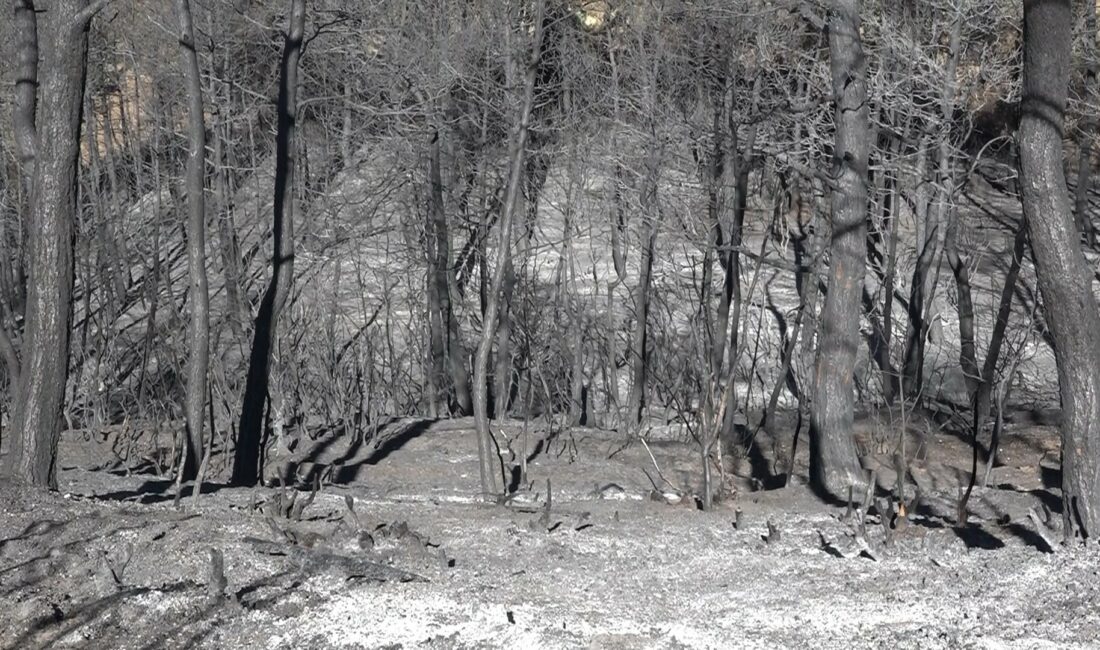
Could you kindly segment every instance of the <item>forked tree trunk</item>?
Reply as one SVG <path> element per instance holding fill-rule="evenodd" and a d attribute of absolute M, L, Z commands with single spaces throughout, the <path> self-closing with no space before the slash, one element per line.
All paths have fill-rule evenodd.
<path fill-rule="evenodd" d="M 492 447 L 492 435 L 489 429 L 487 383 L 488 365 L 501 305 L 501 297 L 507 266 L 505 262 L 511 254 L 512 230 L 525 170 L 525 159 L 536 77 L 536 70 L 542 46 L 545 0 L 539 0 L 534 19 L 535 30 L 531 49 L 524 73 L 523 95 L 520 102 L 519 111 L 510 139 L 508 184 L 500 223 L 498 263 L 492 274 L 491 284 L 486 295 L 481 335 L 474 363 L 474 415 L 478 447 L 481 490 L 483 498 L 489 499 L 496 490 L 497 484 L 491 459 L 494 454 Z"/>
<path fill-rule="evenodd" d="M 5 474 L 29 484 L 57 489 L 56 459 L 62 424 L 62 407 L 67 380 L 72 309 L 74 236 L 77 207 L 77 184 L 84 85 L 87 60 L 87 27 L 101 3 L 89 4 L 88 0 L 62 0 L 34 7 L 40 14 L 36 21 L 21 13 L 20 28 L 36 27 L 36 36 L 20 32 L 25 49 L 35 40 L 34 53 L 41 53 L 37 80 L 38 100 L 37 123 L 29 125 L 34 133 L 34 163 L 28 227 L 28 290 L 22 346 L 23 356 L 18 396 L 13 409 L 13 438 Z M 28 90 L 20 83 L 20 93 Z"/>
<path fill-rule="evenodd" d="M 918 153 L 915 177 L 921 179 L 915 192 L 916 218 L 919 225 L 916 232 L 919 253 L 910 278 L 910 289 L 906 308 L 907 324 L 901 374 L 901 385 L 903 397 L 911 399 L 916 398 L 923 391 L 923 374 L 925 339 L 927 331 L 924 308 L 929 281 L 929 276 L 939 238 L 939 224 L 935 222 L 935 212 L 929 209 L 928 189 L 923 181 L 927 166 L 927 153 Z M 924 152 L 926 141 L 922 141 L 919 151 Z"/>
<path fill-rule="evenodd" d="M 188 263 L 190 320 L 188 327 L 188 357 L 186 370 L 187 382 L 185 389 L 185 416 L 188 444 L 184 473 L 186 479 L 196 478 L 202 458 L 207 378 L 209 362 L 209 295 L 206 269 L 204 181 L 205 173 L 205 149 L 206 143 L 201 79 L 197 52 L 195 48 L 193 21 L 189 0 L 175 0 L 175 7 L 178 23 L 181 61 L 188 94 L 189 123 L 187 128 L 188 148 L 185 185 L 188 207 L 186 226 Z"/>
<path fill-rule="evenodd" d="M 1027 229 L 1021 224 L 1015 235 L 1011 262 L 1005 280 L 999 301 L 996 318 L 981 371 L 980 380 L 972 400 L 972 434 L 976 441 L 984 426 L 990 411 L 994 377 L 1007 330 L 1013 298 L 1027 241 Z M 997 456 L 997 441 L 995 435 L 991 440 L 987 459 L 990 467 Z M 1006 380 L 1010 382 L 1012 377 L 1008 376 Z"/>
<path fill-rule="evenodd" d="M 836 126 L 834 160 L 836 184 L 832 192 L 832 219 L 828 289 L 823 309 L 815 369 L 815 391 L 811 412 L 811 483 L 821 495 L 837 499 L 847 498 L 848 489 L 866 484 L 852 434 L 854 415 L 854 370 L 859 340 L 859 316 L 865 269 L 865 232 L 870 128 L 866 88 L 866 64 L 860 38 L 860 0 L 834 0 L 828 29 L 831 77 L 836 104 L 835 121 Z"/>
<path fill-rule="evenodd" d="M 1062 499 L 1066 536 L 1100 537 L 1100 313 L 1091 286 L 1091 275 L 1080 248 L 1078 232 L 1074 222 L 1063 171 L 1063 124 L 1070 68 L 1072 14 L 1070 0 L 1024 0 L 1024 60 L 1021 116 L 1018 134 L 1021 196 L 1047 322 L 1054 342 L 1062 407 Z"/>
<path fill-rule="evenodd" d="M 294 248 L 293 231 L 293 209 L 297 104 L 298 66 L 304 33 L 305 15 L 305 0 L 291 0 L 291 10 L 282 59 L 277 107 L 276 160 L 273 215 L 273 252 L 271 278 L 263 297 L 256 318 L 231 482 L 237 485 L 255 485 L 260 478 L 262 449 L 264 445 L 264 415 L 268 397 L 273 351 L 277 338 L 277 324 L 289 294 L 293 277 Z"/>

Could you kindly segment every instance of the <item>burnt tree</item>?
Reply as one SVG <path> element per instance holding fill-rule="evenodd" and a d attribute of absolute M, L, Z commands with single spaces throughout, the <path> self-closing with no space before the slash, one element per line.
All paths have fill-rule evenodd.
<path fill-rule="evenodd" d="M 185 478 L 194 478 L 198 476 L 203 454 L 204 408 L 206 403 L 210 329 L 209 322 L 210 302 L 206 269 L 204 180 L 205 174 L 205 151 L 206 145 L 202 85 L 197 52 L 195 48 L 193 21 L 189 0 L 175 0 L 175 8 L 178 24 L 181 62 L 188 96 L 187 155 L 185 185 L 187 204 L 186 226 L 188 266 L 190 320 L 188 326 L 188 353 L 184 412 L 187 432 L 187 453 L 185 457 L 184 474 Z"/>
<path fill-rule="evenodd" d="M 1063 127 L 1070 69 L 1072 12 L 1069 0 L 1024 0 L 1024 65 L 1020 124 L 1018 134 L 1021 197 L 1047 323 L 1054 342 L 1062 407 L 1062 499 L 1066 536 L 1090 537 L 1100 535 L 1100 314 L 1092 289 L 1091 275 L 1081 250 L 1063 172 Z"/>
<path fill-rule="evenodd" d="M 270 280 L 257 313 L 232 474 L 232 482 L 237 485 L 254 485 L 259 480 L 264 446 L 264 416 L 267 403 L 273 352 L 277 338 L 277 324 L 290 292 L 293 275 L 294 250 L 293 229 L 293 208 L 297 106 L 298 67 L 303 41 L 305 18 L 305 0 L 291 0 L 291 9 L 280 69 L 280 80 L 277 104 L 278 118 L 277 124 L 273 218 L 273 251 Z"/>
<path fill-rule="evenodd" d="M 516 119 L 510 135 L 508 181 L 499 227 L 499 259 L 485 297 L 482 330 L 474 362 L 473 407 L 478 448 L 481 495 L 488 500 L 495 491 L 497 484 L 491 462 L 493 441 L 489 426 L 488 403 L 488 366 L 493 340 L 496 335 L 509 257 L 512 249 L 512 232 L 523 182 L 538 62 L 542 47 L 545 0 L 537 3 L 534 24 L 538 26 L 534 31 L 530 57 L 524 70 L 524 81 Z"/>
<path fill-rule="evenodd" d="M 837 0 L 833 3 L 828 28 L 831 78 L 835 101 L 834 183 L 831 199 L 832 220 L 829 250 L 828 290 L 822 312 L 815 371 L 815 389 L 811 410 L 811 442 L 810 477 L 815 490 L 826 497 L 844 498 L 849 487 L 862 485 L 865 481 L 852 434 L 854 414 L 854 369 L 860 340 L 859 317 L 865 270 L 865 247 L 868 165 L 871 136 L 866 85 L 867 65 L 860 39 L 860 0 Z"/>
<path fill-rule="evenodd" d="M 5 473 L 12 478 L 37 486 L 57 487 L 56 459 L 62 424 L 62 407 L 68 375 L 74 268 L 74 240 L 77 211 L 77 185 L 84 86 L 87 63 L 87 32 L 91 19 L 104 3 L 85 0 L 61 0 L 33 5 L 29 2 L 18 3 L 21 69 L 38 75 L 28 83 L 37 85 L 37 111 L 23 112 L 18 124 L 21 158 L 25 166 L 33 158 L 33 170 L 29 178 L 31 192 L 27 228 L 28 285 L 17 397 L 13 405 L 13 437 Z M 21 107 L 29 98 L 26 78 L 17 82 Z M 37 57 L 37 66 L 29 64 L 30 57 Z"/>

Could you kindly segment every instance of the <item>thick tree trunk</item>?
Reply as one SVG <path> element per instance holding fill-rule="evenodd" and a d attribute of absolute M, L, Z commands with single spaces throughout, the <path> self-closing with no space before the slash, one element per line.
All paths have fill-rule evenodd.
<path fill-rule="evenodd" d="M 273 252 L 271 277 L 257 313 L 231 481 L 237 485 L 254 485 L 259 480 L 264 439 L 264 412 L 267 404 L 273 353 L 277 337 L 277 324 L 289 294 L 293 275 L 294 250 L 293 229 L 293 212 L 298 72 L 305 22 L 305 0 L 291 0 L 291 9 L 281 65 L 279 92 L 277 104 L 276 165 L 273 214 Z"/>
<path fill-rule="evenodd" d="M 190 479 L 196 477 L 202 458 L 207 378 L 209 363 L 209 294 L 206 270 L 206 238 L 204 189 L 206 144 L 201 76 L 194 38 L 193 20 L 189 0 L 175 0 L 175 9 L 179 26 L 179 40 L 182 64 L 188 95 L 189 122 L 187 127 L 188 149 L 185 184 L 188 207 L 186 226 L 188 263 L 190 319 L 188 329 L 188 355 L 186 373 L 187 379 L 184 411 L 188 436 L 188 450 L 183 477 Z"/>
<path fill-rule="evenodd" d="M 839 499 L 846 498 L 850 487 L 863 485 L 865 481 L 852 434 L 854 415 L 854 370 L 859 340 L 859 317 L 865 270 L 865 229 L 870 128 L 866 88 L 866 64 L 860 39 L 860 0 L 834 0 L 829 25 L 830 68 L 836 104 L 835 113 L 836 132 L 834 157 L 836 185 L 832 192 L 832 220 L 828 290 L 821 318 L 821 329 L 815 369 L 815 392 L 811 412 L 811 484 L 824 496 Z"/>
<path fill-rule="evenodd" d="M 1018 138 L 1021 196 L 1048 325 L 1054 341 L 1063 413 L 1062 429 L 1062 468 L 1063 514 L 1067 536 L 1090 537 L 1100 536 L 1100 314 L 1091 287 L 1091 275 L 1081 251 L 1064 178 L 1062 132 L 1070 66 L 1072 12 L 1069 0 L 1024 0 L 1024 77 Z"/>
<path fill-rule="evenodd" d="M 77 204 L 77 175 L 87 49 L 87 26 L 98 5 L 89 6 L 88 0 L 61 0 L 34 8 L 42 13 L 37 23 L 38 50 L 42 53 L 36 82 L 40 100 L 34 142 L 35 153 L 28 232 L 28 283 L 20 390 L 14 409 L 12 443 L 6 474 L 30 484 L 56 488 L 56 454 L 62 426 L 62 407 L 67 380 L 72 308 L 74 233 Z M 21 26 L 28 29 L 31 21 L 21 12 Z M 20 80 L 19 92 L 27 90 Z"/>
<path fill-rule="evenodd" d="M 500 224 L 499 257 L 486 297 L 481 334 L 474 365 L 474 414 L 479 456 L 479 466 L 482 496 L 488 500 L 496 490 L 497 484 L 492 465 L 492 435 L 489 429 L 487 382 L 489 360 L 496 329 L 508 259 L 511 253 L 512 229 L 524 176 L 526 152 L 533 101 L 537 65 L 542 47 L 545 0 L 539 0 L 534 18 L 536 27 L 528 61 L 524 73 L 523 93 L 516 122 L 511 135 L 509 158 L 509 177 Z"/>

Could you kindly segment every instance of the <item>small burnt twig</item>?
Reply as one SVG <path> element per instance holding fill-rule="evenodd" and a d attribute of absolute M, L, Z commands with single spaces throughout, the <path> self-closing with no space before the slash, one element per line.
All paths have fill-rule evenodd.
<path fill-rule="evenodd" d="M 680 492 L 678 488 L 668 480 L 662 472 L 650 448 L 644 438 L 638 438 L 647 452 L 660 479 L 672 490 L 677 493 Z M 654 483 L 654 489 L 659 491 L 658 487 Z M 649 481 L 653 482 L 652 477 Z"/>

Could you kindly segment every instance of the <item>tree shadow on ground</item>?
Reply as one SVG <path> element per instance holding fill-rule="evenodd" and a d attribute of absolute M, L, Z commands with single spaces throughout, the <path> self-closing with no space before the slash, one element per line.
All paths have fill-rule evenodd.
<path fill-rule="evenodd" d="M 267 611 L 295 592 L 301 581 L 292 570 L 284 570 L 268 576 L 262 577 L 236 590 L 232 598 L 210 598 L 206 586 L 189 580 L 183 580 L 155 588 L 146 586 L 122 588 L 117 592 L 80 603 L 63 611 L 57 608 L 31 622 L 10 647 L 27 648 L 47 648 L 63 642 L 64 638 L 79 631 L 89 647 L 112 647 L 134 637 L 145 641 L 139 648 L 146 650 L 168 647 L 195 647 L 223 625 L 226 620 L 258 611 Z M 175 620 L 147 621 L 148 628 L 136 629 L 124 624 L 96 625 L 97 622 L 106 622 L 117 609 L 126 603 L 150 594 L 189 594 L 193 597 L 194 604 L 177 613 Z M 272 592 L 257 598 L 252 598 L 267 589 Z"/>
<path fill-rule="evenodd" d="M 389 423 L 378 430 L 371 442 L 373 447 L 369 454 L 351 463 L 346 462 L 359 456 L 366 441 L 355 441 L 338 462 L 333 464 L 334 469 L 331 475 L 331 483 L 344 484 L 356 480 L 365 466 L 376 466 L 413 440 L 428 432 L 437 420 L 429 418 L 419 418 L 410 420 L 401 420 Z"/>
<path fill-rule="evenodd" d="M 961 527 L 954 520 L 955 514 L 946 512 L 943 508 L 934 507 L 926 501 L 920 501 L 910 517 L 910 524 L 931 529 L 951 528 L 952 532 L 970 549 L 994 550 L 1007 547 L 1007 538 L 1013 537 L 1025 544 L 1042 552 L 1050 552 L 1054 550 L 1040 534 L 1020 521 L 1013 521 L 1007 512 L 994 506 L 995 524 L 972 521 Z M 1043 495 L 1053 496 L 1046 492 L 1039 490 L 1018 490 L 1008 486 L 1011 491 L 1029 494 L 1041 499 Z M 1004 485 L 997 489 L 1005 489 Z"/>
<path fill-rule="evenodd" d="M 44 648 L 51 647 L 72 633 L 91 624 L 104 613 L 118 606 L 127 599 L 133 599 L 153 591 L 147 587 L 135 587 L 122 590 L 78 605 L 65 612 L 61 610 L 55 605 L 49 613 L 34 620 L 22 634 L 17 637 L 11 647 L 16 648 Z M 181 585 L 174 585 L 160 589 L 169 592 L 183 590 Z M 48 630 L 53 632 L 36 644 L 34 640 L 40 635 L 44 635 Z"/>
<path fill-rule="evenodd" d="M 26 541 L 36 537 L 46 538 L 47 534 L 51 536 L 65 527 L 68 522 L 53 520 L 42 520 L 30 523 L 22 531 L 15 535 L 0 540 L 0 553 L 10 543 Z"/>
<path fill-rule="evenodd" d="M 87 498 L 100 501 L 134 501 L 135 503 L 149 505 L 172 501 L 176 498 L 175 485 L 175 479 L 156 479 L 145 481 L 134 489 L 117 491 L 100 494 L 87 495 Z M 235 486 L 207 481 L 201 485 L 200 494 L 204 495 L 216 493 L 224 489 Z M 192 482 L 185 482 L 181 487 L 184 498 L 190 497 L 192 490 Z"/>
<path fill-rule="evenodd" d="M 56 575 L 63 567 L 67 557 L 77 554 L 82 554 L 94 543 L 119 533 L 144 529 L 148 521 L 142 520 L 132 524 L 120 524 L 114 519 L 98 512 L 92 515 L 63 522 L 49 522 L 53 524 L 61 523 L 49 528 L 50 537 L 44 539 L 40 542 L 36 539 L 33 554 L 21 561 L 6 565 L 0 568 L 0 579 L 6 582 L 0 590 L 0 602 L 18 592 L 30 588 Z M 95 532 L 66 541 L 58 542 L 66 533 L 66 528 L 86 526 L 89 518 L 95 525 L 102 521 L 102 526 L 95 526 Z M 6 542 L 13 543 L 19 538 L 10 538 Z M 23 539 L 29 542 L 34 536 Z M 42 562 L 41 568 L 34 566 Z"/>
<path fill-rule="evenodd" d="M 975 523 L 969 523 L 964 526 L 953 526 L 952 529 L 956 536 L 965 543 L 968 549 L 994 550 L 1003 548 L 1006 546 L 1005 542 L 979 524 Z"/>

